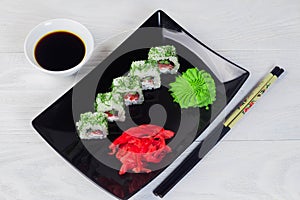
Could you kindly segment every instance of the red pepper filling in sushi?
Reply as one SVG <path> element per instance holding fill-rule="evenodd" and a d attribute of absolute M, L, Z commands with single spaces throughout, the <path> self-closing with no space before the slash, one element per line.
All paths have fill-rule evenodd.
<path fill-rule="evenodd" d="M 105 114 L 107 114 L 108 117 L 111 117 L 118 116 L 118 111 L 114 110 L 110 110 L 112 111 L 106 111 Z"/>
<path fill-rule="evenodd" d="M 137 101 L 139 98 L 139 94 L 136 92 L 130 92 L 124 95 L 124 97 L 125 100 L 133 101 Z"/>
<path fill-rule="evenodd" d="M 166 130 L 162 127 L 149 124 L 145 125 L 141 125 L 137 127 L 133 127 L 127 130 L 110 145 L 109 148 L 111 151 L 110 155 L 116 154 L 116 158 L 122 163 L 122 165 L 119 171 L 120 175 L 124 174 L 129 171 L 132 171 L 136 173 L 140 173 L 144 172 L 148 173 L 152 170 L 147 168 L 147 163 L 158 163 L 164 158 L 167 153 L 171 152 L 171 148 L 165 143 L 165 139 L 168 139 L 174 136 L 174 131 Z"/>
<path fill-rule="evenodd" d="M 162 60 L 158 61 L 158 66 L 160 70 L 172 70 L 174 67 L 174 63 L 168 60 Z"/>

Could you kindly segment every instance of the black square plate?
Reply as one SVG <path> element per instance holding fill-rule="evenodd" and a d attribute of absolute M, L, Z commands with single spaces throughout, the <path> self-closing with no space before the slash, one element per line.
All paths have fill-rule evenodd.
<path fill-rule="evenodd" d="M 192 36 L 162 11 L 158 10 L 102 62 L 84 78 L 32 121 L 33 126 L 42 137 L 64 158 L 87 177 L 108 192 L 121 199 L 128 199 L 157 176 L 189 146 L 217 116 L 233 97 L 248 77 L 249 72 L 221 56 Z M 94 102 L 97 92 L 108 92 L 113 79 L 127 73 L 132 61 L 147 59 L 147 53 L 152 46 L 157 46 L 169 44 L 176 46 L 180 67 L 179 74 L 194 66 L 205 70 L 211 74 L 215 81 L 217 89 L 216 101 L 208 110 L 204 108 L 181 109 L 178 104 L 174 103 L 168 89 L 168 82 L 174 81 L 175 75 L 162 75 L 162 87 L 158 89 L 144 92 L 145 100 L 142 105 L 130 106 L 126 108 L 126 121 L 122 123 L 109 123 L 109 135 L 107 139 L 99 140 L 81 140 L 77 134 L 75 124 L 81 113 L 94 110 Z M 172 152 L 165 157 L 161 163 L 154 164 L 147 166 L 153 170 L 149 173 L 133 173 L 129 172 L 123 175 L 117 174 L 121 164 L 114 156 L 108 155 L 108 147 L 115 138 L 121 135 L 122 131 L 133 126 L 148 123 L 156 124 L 175 132 L 175 136 L 167 141 L 168 145 L 172 148 Z"/>

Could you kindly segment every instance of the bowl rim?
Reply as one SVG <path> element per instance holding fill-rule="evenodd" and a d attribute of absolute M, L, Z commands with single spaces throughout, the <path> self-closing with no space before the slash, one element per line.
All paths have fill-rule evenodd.
<path fill-rule="evenodd" d="M 87 27 L 77 21 L 71 19 L 63 18 L 55 18 L 47 20 L 41 22 L 32 28 L 30 31 L 27 35 L 25 39 L 23 49 L 24 47 L 24 53 L 26 58 L 29 62 L 32 65 L 37 69 L 48 74 L 59 75 L 69 75 L 74 73 L 78 71 L 88 60 L 91 56 L 95 46 L 95 43 L 93 35 Z M 40 28 L 48 23 L 54 23 L 64 22 L 71 23 L 79 27 L 84 30 L 87 34 L 90 41 L 89 40 L 90 45 L 89 46 L 90 50 L 89 53 L 86 52 L 83 59 L 82 60 L 79 64 L 71 68 L 66 70 L 54 71 L 48 70 L 40 66 L 33 62 L 29 55 L 30 52 L 27 50 L 27 46 L 31 35 L 36 31 L 40 29 Z M 64 31 L 69 32 L 78 36 L 79 36 L 79 34 L 75 32 L 64 29 Z M 45 33 L 44 35 L 46 35 L 54 31 L 59 30 L 57 29 L 52 29 L 54 30 Z M 86 49 L 87 47 L 86 42 L 84 42 Z"/>

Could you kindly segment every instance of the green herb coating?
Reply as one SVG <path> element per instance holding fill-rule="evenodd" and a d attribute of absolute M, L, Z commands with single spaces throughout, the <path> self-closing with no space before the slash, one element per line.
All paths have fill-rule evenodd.
<path fill-rule="evenodd" d="M 153 47 L 149 50 L 149 54 L 148 54 L 150 59 L 155 58 L 159 56 L 160 57 L 165 57 L 176 56 L 176 50 L 174 46 L 172 45 L 164 45 L 166 46 Z"/>
<path fill-rule="evenodd" d="M 87 123 L 91 124 L 92 125 L 96 125 L 100 124 L 106 127 L 107 127 L 107 122 L 106 115 L 102 113 L 98 112 L 95 113 L 87 112 L 80 115 L 80 120 L 81 124 L 79 124 L 83 126 Z M 78 126 L 79 130 L 81 129 L 81 126 Z"/>
<path fill-rule="evenodd" d="M 123 100 L 121 95 L 112 93 L 113 92 L 108 92 L 106 93 L 98 93 L 95 102 L 95 110 L 99 112 L 103 112 L 108 111 L 114 108 L 116 108 L 121 109 L 123 106 Z"/>
<path fill-rule="evenodd" d="M 101 138 L 101 139 L 106 137 L 108 130 L 108 125 L 106 116 L 104 113 L 98 112 L 93 113 L 91 112 L 85 112 L 87 113 L 82 113 L 80 116 L 80 120 L 76 123 L 77 129 L 78 129 L 80 138 L 85 139 L 89 139 L 89 133 L 93 131 L 101 130 L 103 133 L 103 135 L 99 137 Z"/>

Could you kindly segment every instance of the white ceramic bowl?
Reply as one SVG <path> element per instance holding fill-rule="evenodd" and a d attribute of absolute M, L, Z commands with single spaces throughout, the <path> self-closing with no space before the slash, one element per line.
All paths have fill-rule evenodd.
<path fill-rule="evenodd" d="M 75 21 L 68 19 L 52 19 L 41 23 L 32 29 L 30 33 L 26 37 L 24 45 L 24 52 L 26 57 L 31 64 L 37 69 L 48 74 L 58 75 L 65 76 L 70 75 L 76 72 L 85 64 L 92 54 L 94 47 L 94 40 L 92 35 L 86 27 L 79 23 Z M 77 65 L 67 70 L 59 71 L 52 71 L 45 69 L 40 66 L 36 60 L 34 55 L 35 47 L 37 43 L 41 38 L 49 33 L 57 31 L 61 31 L 65 31 L 70 32 L 78 36 L 83 40 L 86 50 L 85 55 L 81 62 Z"/>

